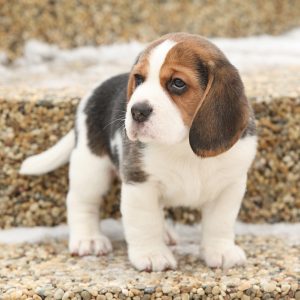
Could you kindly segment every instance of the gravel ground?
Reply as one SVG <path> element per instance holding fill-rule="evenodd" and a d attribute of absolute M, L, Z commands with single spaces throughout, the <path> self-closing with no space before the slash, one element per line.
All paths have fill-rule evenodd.
<path fill-rule="evenodd" d="M 65 222 L 65 197 L 68 185 L 67 176 L 67 167 L 62 168 L 48 175 L 37 177 L 18 176 L 17 172 L 21 162 L 25 157 L 39 152 L 53 144 L 73 126 L 74 112 L 80 97 L 85 91 L 84 84 L 75 89 L 53 90 L 46 90 L 15 87 L 0 87 L 0 127 L 5 129 L 0 132 L 0 160 L 3 167 L 0 176 L 0 228 L 6 228 L 16 226 L 54 225 Z M 300 74 L 299 69 L 290 69 L 265 72 L 260 71 L 250 74 L 243 74 L 247 92 L 252 101 L 258 122 L 260 139 L 258 153 L 249 175 L 248 190 L 240 214 L 240 219 L 247 222 L 300 222 L 300 200 L 299 196 L 300 166 L 299 136 L 300 132 L 300 92 L 299 88 Z M 103 203 L 102 217 L 120 217 L 118 200 L 119 190 L 117 180 Z M 200 219 L 200 212 L 178 209 L 168 211 L 168 215 L 184 223 L 192 223 Z"/>
<path fill-rule="evenodd" d="M 283 1 L 279 0 L 270 0 L 266 1 L 256 0 L 249 1 L 239 0 L 201 0 L 197 1 L 189 0 L 156 0 L 152 1 L 108 0 L 99 0 L 91 2 L 87 0 L 73 1 L 66 0 L 56 1 L 42 1 L 36 0 L 14 1 L 0 0 L 0 50 L 5 51 L 11 61 L 22 53 L 24 42 L 28 39 L 32 38 L 56 44 L 64 48 L 70 48 L 85 45 L 95 45 L 136 40 L 148 42 L 168 32 L 183 31 L 200 34 L 206 36 L 224 36 L 231 37 L 255 35 L 267 33 L 272 34 L 279 34 L 300 24 L 300 2 L 296 0 Z"/>
<path fill-rule="evenodd" d="M 43 243 L 33 244 L 8 245 L 0 244 L 0 299 L 96 299 L 100 300 L 109 299 L 175 299 L 241 299 L 245 300 L 256 299 L 300 299 L 300 263 L 299 259 L 300 251 L 300 246 L 287 244 L 284 240 L 274 237 L 257 237 L 245 235 L 237 237 L 237 241 L 246 251 L 248 258 L 247 264 L 243 267 L 238 267 L 226 270 L 208 268 L 191 252 L 182 253 L 179 246 L 174 246 L 175 255 L 179 262 L 178 270 L 154 273 L 138 272 L 133 269 L 127 260 L 125 243 L 121 241 L 113 241 L 114 253 L 104 257 L 87 257 L 83 258 L 73 257 L 69 255 L 66 241 L 51 240 Z M 190 239 L 189 250 L 198 246 Z"/>

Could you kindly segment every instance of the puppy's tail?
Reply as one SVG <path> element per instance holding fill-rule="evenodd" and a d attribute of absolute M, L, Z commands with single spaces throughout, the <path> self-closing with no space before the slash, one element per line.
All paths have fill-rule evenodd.
<path fill-rule="evenodd" d="M 19 173 L 26 175 L 38 175 L 47 173 L 54 170 L 68 162 L 73 148 L 75 147 L 75 132 L 73 128 L 71 131 L 60 140 L 53 146 L 47 150 L 37 155 L 32 156 L 25 159 L 21 166 Z"/>

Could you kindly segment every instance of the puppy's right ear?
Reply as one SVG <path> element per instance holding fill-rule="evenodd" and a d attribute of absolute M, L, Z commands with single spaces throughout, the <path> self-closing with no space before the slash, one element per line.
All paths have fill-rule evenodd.
<path fill-rule="evenodd" d="M 132 95 L 135 88 L 135 79 L 133 73 L 133 71 L 135 67 L 139 62 L 140 58 L 142 54 L 142 52 L 138 54 L 137 58 L 136 58 L 134 63 L 129 74 L 129 76 L 127 88 L 127 102 L 129 101 Z"/>
<path fill-rule="evenodd" d="M 128 82 L 127 87 L 127 101 L 128 103 L 132 95 L 135 88 L 135 80 L 132 70 L 131 71 L 129 74 Z"/>

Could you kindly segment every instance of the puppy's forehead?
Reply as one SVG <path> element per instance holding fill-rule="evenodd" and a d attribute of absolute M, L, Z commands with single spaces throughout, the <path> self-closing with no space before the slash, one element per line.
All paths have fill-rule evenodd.
<path fill-rule="evenodd" d="M 173 33 L 164 36 L 161 38 L 151 43 L 144 51 L 140 56 L 137 64 L 139 69 L 142 68 L 147 70 L 146 74 L 153 70 L 157 74 L 158 70 L 164 63 L 166 61 L 172 62 L 174 59 L 178 61 L 184 65 L 186 64 L 190 66 L 191 59 L 197 54 L 202 60 L 207 62 L 212 61 L 223 56 L 222 52 L 215 46 L 210 42 L 204 38 L 200 36 L 191 34 L 183 33 Z"/>
<path fill-rule="evenodd" d="M 177 43 L 174 41 L 168 39 L 154 47 L 150 53 L 148 61 L 149 65 L 149 72 L 148 76 L 151 78 L 157 78 L 162 66 L 164 63 L 169 52 Z"/>
<path fill-rule="evenodd" d="M 158 69 L 162 66 L 169 51 L 178 43 L 170 39 L 165 39 L 161 38 L 161 39 L 155 41 L 150 44 L 139 56 L 136 62 L 133 67 L 133 71 L 137 71 L 143 74 L 144 76 L 149 75 L 150 63 L 151 65 L 151 73 L 156 72 L 157 74 Z"/>

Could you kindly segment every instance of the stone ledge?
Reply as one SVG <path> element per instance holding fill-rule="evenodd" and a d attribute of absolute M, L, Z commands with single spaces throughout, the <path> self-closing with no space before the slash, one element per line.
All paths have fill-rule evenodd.
<path fill-rule="evenodd" d="M 38 153 L 52 145 L 72 127 L 76 107 L 80 97 L 84 93 L 83 89 L 47 90 L 37 90 L 28 88 L 23 90 L 2 87 L 0 91 L 0 109 L 2 113 L 0 119 L 0 127 L 5 129 L 0 131 L 0 160 L 3 167 L 0 176 L 0 227 L 47 225 L 52 226 L 65 221 L 65 197 L 67 190 L 67 166 L 45 176 L 35 177 L 25 177 L 17 174 L 21 161 L 27 156 Z M 296 95 L 276 98 L 265 91 L 258 96 L 253 93 L 247 93 L 252 100 L 258 123 L 260 139 L 258 153 L 249 175 L 248 190 L 240 214 L 242 220 L 248 222 L 296 222 L 300 220 L 300 193 L 298 183 L 300 179 L 300 154 L 298 150 L 300 134 L 300 99 L 297 88 L 288 90 L 294 90 Z M 119 187 L 116 182 L 105 201 L 102 213 L 104 217 L 119 217 L 118 200 Z M 192 212 L 188 210 L 176 209 L 168 213 L 175 219 L 189 224 L 199 219 L 199 212 Z M 259 77 L 249 77 L 248 82 L 255 80 Z"/>
<path fill-rule="evenodd" d="M 290 245 L 282 239 L 274 237 L 257 237 L 245 235 L 237 237 L 237 241 L 246 251 L 248 258 L 246 266 L 224 270 L 207 268 L 199 258 L 193 253 L 196 246 L 195 241 L 189 241 L 188 248 L 172 246 L 179 263 L 178 270 L 154 273 L 138 272 L 131 267 L 127 258 L 125 242 L 120 240 L 113 242 L 114 250 L 112 254 L 102 257 L 87 257 L 83 258 L 73 257 L 69 255 L 66 241 L 52 240 L 35 244 L 28 244 L 10 245 L 0 244 L 0 299 L 93 299 L 101 300 L 106 299 L 179 299 L 241 299 L 245 300 L 256 299 L 300 299 L 299 266 L 299 245 Z"/>

